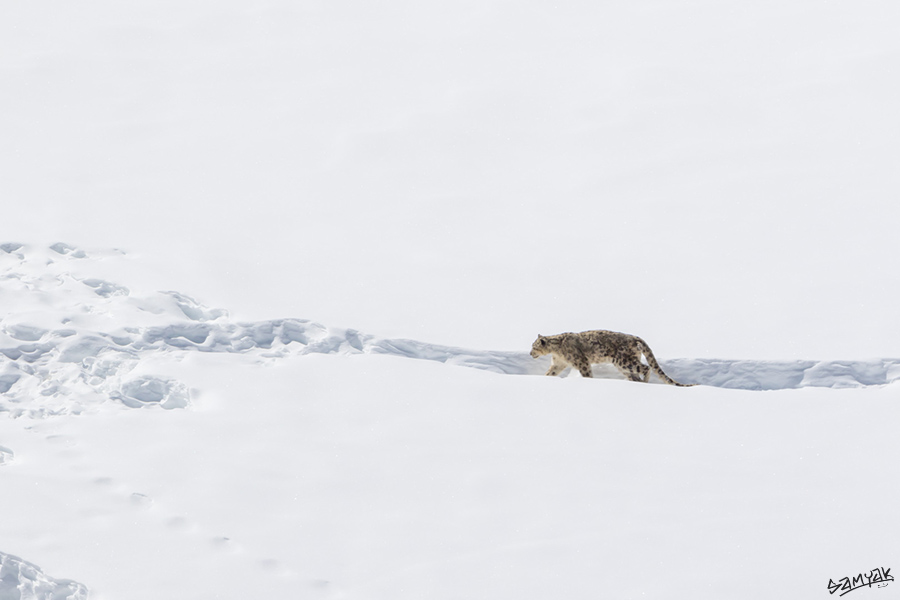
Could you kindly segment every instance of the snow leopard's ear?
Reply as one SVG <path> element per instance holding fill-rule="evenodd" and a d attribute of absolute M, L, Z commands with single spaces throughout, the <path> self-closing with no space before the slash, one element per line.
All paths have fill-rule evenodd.
<path fill-rule="evenodd" d="M 541 339 L 545 337 L 540 334 L 538 334 L 538 339 Z"/>

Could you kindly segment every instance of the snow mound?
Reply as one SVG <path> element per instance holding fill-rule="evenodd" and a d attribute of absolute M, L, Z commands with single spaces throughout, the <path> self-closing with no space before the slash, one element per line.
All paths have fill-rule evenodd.
<path fill-rule="evenodd" d="M 0 552 L 0 600 L 86 600 L 89 592 L 85 586 L 77 582 L 65 579 L 55 579 L 44 574 L 40 568 L 15 556 Z"/>
<path fill-rule="evenodd" d="M 703 359 L 671 359 L 660 362 L 666 372 L 676 379 L 695 382 L 716 387 L 764 391 L 808 387 L 851 388 L 884 385 L 900 380 L 900 359 L 875 359 L 864 361 L 819 361 L 807 360 L 785 361 Z"/>
<path fill-rule="evenodd" d="M 262 362 L 311 353 L 382 354 L 433 361 L 513 375 L 542 375 L 548 367 L 549 358 L 533 360 L 527 352 L 480 351 L 402 339 L 382 339 L 351 329 L 334 328 L 303 319 L 290 318 L 251 322 L 233 321 L 225 310 L 207 307 L 185 294 L 171 291 L 135 295 L 128 287 L 92 275 L 91 262 L 125 257 L 123 251 L 87 251 L 60 242 L 44 249 L 13 243 L 0 244 L 0 300 L 8 312 L 0 319 L 0 412 L 35 417 L 79 413 L 111 400 L 131 408 L 181 409 L 190 405 L 190 391 L 183 383 L 147 373 L 148 359 L 157 354 L 188 351 L 252 354 Z M 900 359 L 879 359 L 868 361 L 762 361 L 678 359 L 659 362 L 676 380 L 712 386 L 753 390 L 769 390 L 805 387 L 856 387 L 888 384 L 900 378 Z M 621 378 L 614 369 L 597 366 L 594 371 L 597 378 Z"/>

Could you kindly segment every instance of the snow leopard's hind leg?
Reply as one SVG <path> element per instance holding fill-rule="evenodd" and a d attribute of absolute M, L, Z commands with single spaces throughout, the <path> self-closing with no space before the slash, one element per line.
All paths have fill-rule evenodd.
<path fill-rule="evenodd" d="M 578 369 L 582 377 L 588 378 L 592 378 L 593 374 L 590 361 L 584 356 L 580 356 L 575 360 L 573 362 L 573 367 Z"/>
<path fill-rule="evenodd" d="M 665 373 L 664 373 L 650 348 L 642 339 L 638 338 L 638 343 L 640 348 L 650 367 L 662 381 L 668 384 L 681 387 L 689 387 L 697 384 L 686 384 L 675 381 Z"/>
<path fill-rule="evenodd" d="M 650 367 L 641 363 L 638 356 L 634 358 L 624 358 L 620 357 L 613 361 L 614 366 L 627 378 L 632 381 L 639 382 L 649 382 Z"/>

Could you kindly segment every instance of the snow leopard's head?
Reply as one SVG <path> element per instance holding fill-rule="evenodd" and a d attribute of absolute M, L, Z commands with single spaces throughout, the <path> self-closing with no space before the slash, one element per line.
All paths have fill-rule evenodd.
<path fill-rule="evenodd" d="M 550 346 L 549 342 L 546 337 L 539 334 L 532 346 L 531 355 L 534 359 L 544 355 L 550 353 Z"/>

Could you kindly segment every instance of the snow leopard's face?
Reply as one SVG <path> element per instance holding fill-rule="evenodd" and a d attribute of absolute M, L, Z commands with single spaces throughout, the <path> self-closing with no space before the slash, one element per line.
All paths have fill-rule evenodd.
<path fill-rule="evenodd" d="M 547 354 L 550 352 L 548 340 L 544 337 L 539 334 L 537 339 L 533 344 L 531 352 L 531 355 L 534 359 Z"/>

